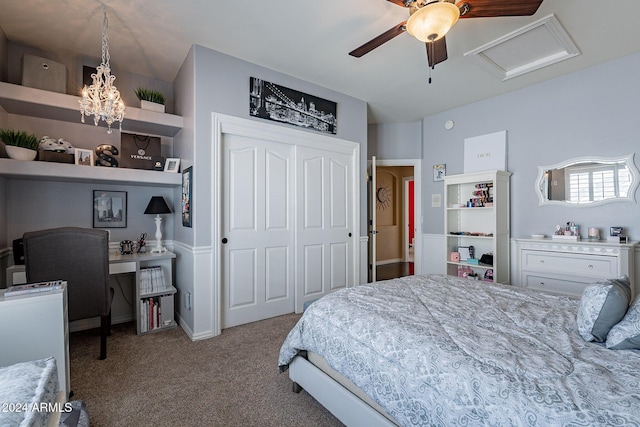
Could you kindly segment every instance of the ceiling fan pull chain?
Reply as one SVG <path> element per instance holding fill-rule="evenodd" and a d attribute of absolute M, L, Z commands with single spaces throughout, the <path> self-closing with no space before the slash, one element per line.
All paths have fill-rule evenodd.
<path fill-rule="evenodd" d="M 430 65 L 429 62 L 429 58 L 434 58 L 432 61 L 433 63 L 435 60 L 434 51 L 434 42 L 432 41 L 427 43 L 429 51 L 428 60 L 428 65 Z M 431 72 L 434 68 L 435 64 L 434 65 L 428 66 L 429 71 L 429 75 L 428 82 L 430 85 L 432 81 L 431 75 Z"/>

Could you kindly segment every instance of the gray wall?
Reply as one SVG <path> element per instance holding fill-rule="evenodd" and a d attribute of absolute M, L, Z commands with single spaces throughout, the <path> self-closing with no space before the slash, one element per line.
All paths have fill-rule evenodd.
<path fill-rule="evenodd" d="M 534 233 L 552 234 L 557 224 L 573 221 L 584 231 L 589 227 L 599 227 L 602 231 L 613 225 L 624 226 L 633 240 L 640 240 L 640 205 L 636 203 L 615 203 L 602 206 L 583 208 L 560 206 L 538 206 L 538 199 L 534 191 L 538 165 L 550 165 L 570 158 L 584 156 L 620 156 L 635 152 L 635 164 L 640 165 L 640 122 L 638 116 L 640 101 L 640 55 L 636 54 L 587 69 L 503 95 L 430 116 L 423 119 L 424 147 L 423 170 L 430 171 L 433 164 L 446 163 L 446 175 L 463 173 L 463 151 L 464 139 L 507 129 L 507 163 L 511 176 L 511 237 L 526 237 Z M 443 183 L 433 181 L 429 173 L 425 173 L 423 180 L 423 211 L 426 219 L 423 225 L 423 233 L 443 234 L 443 209 L 430 207 L 431 194 L 443 192 Z M 452 119 L 456 126 L 451 130 L 445 130 L 444 123 Z M 640 198 L 636 191 L 636 201 Z"/>
<path fill-rule="evenodd" d="M 380 159 L 388 160 L 397 159 L 418 159 L 422 158 L 422 128 L 420 122 L 405 122 L 401 123 L 387 123 L 368 125 L 368 157 L 375 156 Z"/>
<path fill-rule="evenodd" d="M 306 93 L 336 102 L 338 129 L 336 137 L 361 144 L 361 171 L 366 170 L 367 146 L 367 111 L 365 102 L 348 96 L 278 72 L 239 59 L 201 46 L 194 46 L 185 63 L 189 67 L 194 67 L 195 81 L 195 96 L 193 133 L 195 142 L 194 167 L 198 188 L 210 188 L 212 169 L 210 164 L 211 154 L 212 128 L 211 116 L 213 112 L 250 119 L 264 121 L 249 115 L 249 77 L 255 77 Z M 211 205 L 211 191 L 198 191 L 194 216 L 198 229 L 194 238 L 195 246 L 203 246 L 210 245 L 211 231 L 206 229 L 205 221 L 210 225 L 212 217 L 207 208 Z M 366 210 L 361 211 L 361 234 L 366 235 Z M 366 207 L 365 183 L 363 178 L 361 192 L 361 204 Z M 180 87 L 185 85 L 180 81 L 186 78 L 181 71 L 178 79 Z M 275 126 L 290 126 L 274 122 L 269 122 Z M 196 65 L 189 64 L 192 54 Z"/>
<path fill-rule="evenodd" d="M 126 239 L 135 240 L 143 232 L 147 232 L 149 239 L 154 239 L 155 225 L 152 216 L 142 214 L 151 195 L 163 195 L 168 202 L 173 198 L 172 189 L 141 186 L 86 184 L 64 182 L 51 182 L 47 180 L 28 180 L 0 178 L 0 248 L 10 247 L 12 240 L 21 237 L 25 231 L 61 226 L 75 226 L 92 227 L 92 202 L 93 190 L 127 191 L 128 197 L 128 215 L 127 228 L 110 229 L 110 241 L 115 242 Z M 104 127 L 96 127 L 73 123 L 9 114 L 0 107 L 0 126 L 27 130 L 39 136 L 48 135 L 56 139 L 62 137 L 76 147 L 90 149 L 105 143 L 119 146 L 120 133 L 116 131 L 108 135 Z M 6 41 L 4 33 L 0 32 L 0 74 L 6 82 L 21 84 L 21 59 L 23 54 L 31 53 L 64 63 L 69 71 L 67 93 L 77 93 L 81 79 L 82 64 L 92 65 L 90 60 L 75 57 L 70 54 L 60 55 L 39 50 Z M 127 104 L 139 106 L 132 89 L 138 86 L 161 88 L 169 101 L 173 100 L 173 84 L 115 71 L 117 83 Z M 163 240 L 173 240 L 173 217 L 165 215 L 163 226 Z M 173 156 L 171 138 L 162 137 L 162 155 Z M 174 210 L 180 206 L 170 202 Z"/>

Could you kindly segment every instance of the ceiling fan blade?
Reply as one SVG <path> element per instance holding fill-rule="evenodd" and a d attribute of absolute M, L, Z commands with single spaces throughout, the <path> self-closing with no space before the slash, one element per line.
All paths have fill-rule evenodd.
<path fill-rule="evenodd" d="M 402 7 L 407 7 L 407 6 L 404 1 L 405 0 L 386 0 L 388 1 Z"/>
<path fill-rule="evenodd" d="M 522 0 L 518 1 L 508 0 L 464 0 L 456 4 L 463 12 L 465 3 L 469 6 L 469 10 L 465 13 L 461 14 L 460 18 L 494 17 L 507 16 L 527 16 L 532 15 L 537 11 L 543 0 Z"/>
<path fill-rule="evenodd" d="M 349 51 L 349 55 L 359 58 L 367 53 L 380 46 L 386 42 L 399 35 L 406 31 L 406 26 L 405 28 L 406 21 L 399 24 L 394 27 L 371 40 L 359 47 L 350 52 Z"/>
<path fill-rule="evenodd" d="M 433 42 L 429 42 L 425 43 L 427 52 L 428 62 L 430 67 L 434 67 L 435 65 L 448 59 L 445 37 L 442 38 Z"/>

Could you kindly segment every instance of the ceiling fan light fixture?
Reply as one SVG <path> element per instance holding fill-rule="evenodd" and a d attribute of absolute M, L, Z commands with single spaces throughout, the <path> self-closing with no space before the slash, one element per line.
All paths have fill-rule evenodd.
<path fill-rule="evenodd" d="M 415 11 L 409 18 L 406 24 L 407 32 L 419 40 L 426 43 L 435 41 L 445 36 L 450 29 L 457 21 L 460 15 L 460 11 L 458 7 L 453 4 L 446 1 L 434 1 Z"/>

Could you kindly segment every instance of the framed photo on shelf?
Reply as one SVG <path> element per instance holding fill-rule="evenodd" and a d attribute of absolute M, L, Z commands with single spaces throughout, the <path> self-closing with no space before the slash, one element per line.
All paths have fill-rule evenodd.
<path fill-rule="evenodd" d="M 94 166 L 94 154 L 93 150 L 89 150 L 85 149 L 75 148 L 74 157 L 74 164 L 79 165 L 90 166 Z"/>
<path fill-rule="evenodd" d="M 167 158 L 165 161 L 164 168 L 164 172 L 172 172 L 177 173 L 179 169 L 180 162 L 180 158 Z"/>
<path fill-rule="evenodd" d="M 446 164 L 438 164 L 433 166 L 433 181 L 444 181 L 444 178 L 446 174 Z"/>
<path fill-rule="evenodd" d="M 182 175 L 182 196 L 181 200 L 182 210 L 182 225 L 186 227 L 192 227 L 192 168 L 191 166 L 183 170 Z"/>
<path fill-rule="evenodd" d="M 93 228 L 127 228 L 127 192 L 123 191 L 115 191 L 93 190 Z"/>

